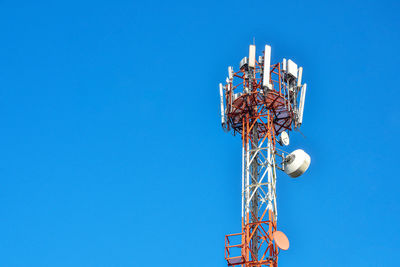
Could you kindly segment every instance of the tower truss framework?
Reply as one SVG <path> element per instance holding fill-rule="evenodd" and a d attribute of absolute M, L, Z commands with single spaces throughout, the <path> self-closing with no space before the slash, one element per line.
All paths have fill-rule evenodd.
<path fill-rule="evenodd" d="M 225 257 L 229 266 L 240 266 L 244 267 L 257 266 L 277 266 L 279 250 L 273 235 L 277 230 L 277 218 L 276 183 L 277 179 L 276 170 L 281 168 L 284 158 L 277 152 L 276 141 L 279 134 L 284 131 L 290 131 L 294 127 L 298 127 L 301 123 L 297 106 L 300 89 L 298 81 L 289 75 L 287 71 L 282 69 L 282 62 L 272 65 L 263 62 L 269 58 L 265 55 L 252 63 L 246 58 L 242 59 L 240 70 L 234 73 L 230 66 L 230 76 L 223 87 L 225 93 L 221 96 L 226 104 L 223 116 L 223 126 L 227 131 L 232 130 L 234 134 L 240 133 L 242 140 L 242 187 L 241 191 L 242 203 L 241 211 L 242 225 L 241 233 L 226 235 L 225 240 Z M 264 69 L 269 72 L 269 82 L 264 81 Z"/>

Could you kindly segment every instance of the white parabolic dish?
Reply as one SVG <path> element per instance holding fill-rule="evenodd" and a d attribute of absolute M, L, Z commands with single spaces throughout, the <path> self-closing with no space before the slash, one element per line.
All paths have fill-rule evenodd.
<path fill-rule="evenodd" d="M 283 131 L 280 136 L 280 141 L 281 145 L 288 146 L 290 141 L 289 138 L 289 136 L 286 131 Z"/>
<path fill-rule="evenodd" d="M 301 149 L 297 149 L 291 153 L 285 158 L 284 165 L 284 172 L 293 178 L 299 177 L 301 175 L 307 170 L 310 164 L 311 160 L 310 156 L 304 151 Z"/>

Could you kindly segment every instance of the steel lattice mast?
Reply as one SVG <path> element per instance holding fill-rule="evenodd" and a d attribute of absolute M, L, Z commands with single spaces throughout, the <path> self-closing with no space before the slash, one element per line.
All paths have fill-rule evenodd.
<path fill-rule="evenodd" d="M 277 230 L 276 173 L 277 168 L 283 170 L 293 177 L 299 176 L 307 169 L 310 162 L 309 158 L 299 162 L 304 155 L 299 152 L 293 156 L 296 151 L 286 156 L 276 147 L 278 135 L 281 143 L 286 141 L 281 138 L 287 136 L 286 132 L 299 127 L 302 122 L 306 85 L 301 85 L 302 68 L 298 69 L 296 64 L 290 60 L 272 65 L 270 63 L 271 49 L 269 45 L 265 46 L 264 55 L 259 57 L 258 62 L 255 58 L 255 46 L 250 44 L 249 57 L 242 58 L 239 71 L 234 72 L 232 67 L 228 68 L 229 75 L 225 85 L 220 84 L 222 124 L 225 130 L 241 134 L 242 142 L 242 232 L 226 236 L 226 244 L 225 257 L 229 265 L 254 266 L 277 266 L 279 250 L 288 248 L 289 243 L 285 235 Z M 240 250 L 240 253 L 233 254 L 233 249 Z M 298 167 L 292 164 L 301 162 Z M 277 163 L 277 157 L 280 162 L 280 167 Z"/>

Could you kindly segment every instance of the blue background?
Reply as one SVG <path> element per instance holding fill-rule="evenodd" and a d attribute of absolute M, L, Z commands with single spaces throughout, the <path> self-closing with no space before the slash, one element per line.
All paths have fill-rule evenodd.
<path fill-rule="evenodd" d="M 272 45 L 272 62 L 289 57 L 304 67 L 303 79 L 308 85 L 303 127 L 304 139 L 298 132 L 292 135 L 289 150 L 303 148 L 312 156 L 310 170 L 296 181 L 281 173 L 278 178 L 278 226 L 291 240 L 291 249 L 280 254 L 279 266 L 399 266 L 400 236 L 398 152 L 399 148 L 399 17 L 400 5 L 398 1 L 206 1 L 0 1 L 0 150 L 0 266 L 186 266 L 227 266 L 224 257 L 224 234 L 240 232 L 241 139 L 223 132 L 220 126 L 218 82 L 224 82 L 229 64 L 237 69 L 240 59 L 246 55 L 254 36 L 258 54 L 266 43 Z"/>

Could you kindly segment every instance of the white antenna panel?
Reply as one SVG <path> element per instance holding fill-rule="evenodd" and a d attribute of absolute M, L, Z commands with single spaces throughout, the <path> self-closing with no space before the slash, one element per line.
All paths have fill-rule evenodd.
<path fill-rule="evenodd" d="M 224 102 L 223 86 L 220 82 L 219 86 L 220 96 L 220 100 L 221 116 L 221 123 L 223 124 L 225 123 L 225 119 Z"/>
<path fill-rule="evenodd" d="M 288 71 L 287 70 L 287 61 L 284 57 L 283 60 L 282 67 L 284 72 Z"/>
<path fill-rule="evenodd" d="M 298 71 L 298 75 L 297 86 L 300 87 L 301 85 L 302 78 L 302 74 L 303 68 L 301 67 L 299 67 Z"/>
<path fill-rule="evenodd" d="M 271 52 L 271 47 L 268 45 L 265 46 L 264 54 L 264 58 L 263 79 L 263 85 L 264 89 L 266 86 L 268 89 L 272 89 L 272 85 L 270 83 L 270 70 Z"/>
<path fill-rule="evenodd" d="M 230 65 L 228 68 L 229 78 L 231 81 L 233 78 L 233 69 Z"/>
<path fill-rule="evenodd" d="M 297 64 L 293 62 L 293 61 L 289 59 L 287 62 L 287 70 L 288 74 L 292 75 L 293 77 L 297 78 L 297 74 L 298 70 Z"/>
<path fill-rule="evenodd" d="M 249 58 L 245 57 L 240 61 L 240 69 L 241 69 L 246 66 L 248 65 L 248 59 Z"/>
<path fill-rule="evenodd" d="M 302 124 L 303 116 L 304 107 L 305 103 L 305 98 L 307 86 L 307 84 L 304 84 L 302 88 L 301 93 L 299 107 L 299 112 L 298 123 L 301 124 Z"/>
<path fill-rule="evenodd" d="M 249 48 L 249 63 L 248 63 L 250 68 L 255 68 L 255 62 L 256 46 L 254 45 L 250 45 Z"/>

